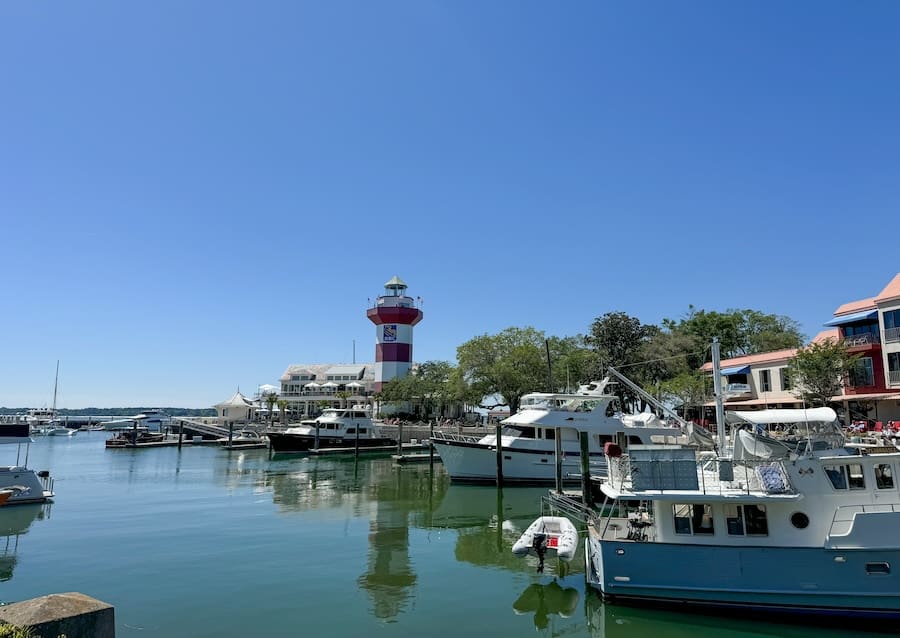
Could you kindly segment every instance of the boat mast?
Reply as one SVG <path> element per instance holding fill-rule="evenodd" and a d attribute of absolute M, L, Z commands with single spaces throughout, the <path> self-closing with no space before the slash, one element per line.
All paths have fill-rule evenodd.
<path fill-rule="evenodd" d="M 712 366 L 716 413 L 716 417 L 718 440 L 718 445 L 721 455 L 726 448 L 726 430 L 721 379 L 720 368 L 720 346 L 718 337 L 713 337 L 712 346 Z"/>
<path fill-rule="evenodd" d="M 59 360 L 57 360 L 54 388 L 52 406 L 52 410 L 54 417 L 56 412 L 57 394 L 58 380 Z"/>

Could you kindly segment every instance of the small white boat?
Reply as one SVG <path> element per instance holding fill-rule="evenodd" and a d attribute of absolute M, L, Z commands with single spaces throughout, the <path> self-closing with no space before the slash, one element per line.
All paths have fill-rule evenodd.
<path fill-rule="evenodd" d="M 555 551 L 558 558 L 567 562 L 573 559 L 579 545 L 579 533 L 571 521 L 565 517 L 553 516 L 540 516 L 533 522 L 513 545 L 512 553 L 517 556 L 523 557 L 533 552 L 540 560 L 538 571 L 542 573 L 545 553 L 551 550 Z"/>
<path fill-rule="evenodd" d="M 55 426 L 46 430 L 45 433 L 48 436 L 72 436 L 78 431 L 64 426 Z"/>

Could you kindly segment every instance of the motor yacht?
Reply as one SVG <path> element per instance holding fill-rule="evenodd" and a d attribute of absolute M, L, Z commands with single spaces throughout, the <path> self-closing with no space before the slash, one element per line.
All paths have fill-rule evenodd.
<path fill-rule="evenodd" d="M 685 434 L 680 425 L 670 425 L 651 413 L 624 415 L 619 411 L 617 396 L 607 393 L 609 379 L 582 385 L 574 393 L 532 393 L 524 395 L 517 412 L 501 422 L 502 473 L 504 484 L 554 484 L 556 476 L 556 436 L 561 436 L 563 482 L 580 481 L 580 432 L 588 433 L 590 460 L 593 473 L 603 473 L 605 464 L 603 453 L 605 443 L 615 441 L 619 432 L 632 444 L 673 443 Z M 493 433 L 480 437 L 451 433 L 435 433 L 431 439 L 452 481 L 460 483 L 494 483 L 497 478 L 497 434 Z"/>
<path fill-rule="evenodd" d="M 272 449 L 277 452 L 303 452 L 319 448 L 354 448 L 357 444 L 361 447 L 374 447 L 396 445 L 396 439 L 384 436 L 372 420 L 368 406 L 355 406 L 351 408 L 327 408 L 318 418 L 302 421 L 299 426 L 290 427 L 282 431 L 266 431 Z"/>

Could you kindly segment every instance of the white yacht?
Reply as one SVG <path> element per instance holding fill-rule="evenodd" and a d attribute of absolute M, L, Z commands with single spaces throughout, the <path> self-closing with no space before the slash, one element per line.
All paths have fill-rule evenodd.
<path fill-rule="evenodd" d="M 49 471 L 43 470 L 37 472 L 26 467 L 29 446 L 31 442 L 28 423 L 0 424 L 0 446 L 6 446 L 6 450 L 11 450 L 12 446 L 16 446 L 15 465 L 0 465 L 0 492 L 11 491 L 3 506 L 27 503 L 41 503 L 53 498 L 53 480 L 50 475 Z"/>
<path fill-rule="evenodd" d="M 599 509 L 588 523 L 586 546 L 587 581 L 608 599 L 655 605 L 677 605 L 682 608 L 730 608 L 769 613 L 900 619 L 900 565 L 900 541 L 893 533 L 900 528 L 900 452 L 891 448 L 847 448 L 835 413 L 828 408 L 801 410 L 775 410 L 729 414 L 725 421 L 746 426 L 732 431 L 733 453 L 699 452 L 695 448 L 634 446 L 608 449 L 609 476 L 601 481 L 601 491 L 619 506 Z"/>
<path fill-rule="evenodd" d="M 561 430 L 562 465 L 563 481 L 568 482 L 579 481 L 581 474 L 579 433 L 587 431 L 592 473 L 604 473 L 603 445 L 616 441 L 617 433 L 623 433 L 630 444 L 675 443 L 684 433 L 682 427 L 669 425 L 651 413 L 623 416 L 618 410 L 618 397 L 606 392 L 609 379 L 583 385 L 575 393 L 531 393 L 523 396 L 517 412 L 501 422 L 502 471 L 504 484 L 553 484 L 556 476 L 556 436 Z M 460 483 L 494 483 L 497 475 L 497 438 L 495 432 L 482 437 L 436 432 L 432 440 L 452 481 Z"/>
<path fill-rule="evenodd" d="M 352 448 L 358 443 L 360 447 L 374 447 L 396 445 L 396 440 L 382 435 L 377 426 L 373 423 L 368 406 L 357 405 L 351 408 L 331 408 L 324 410 L 320 416 L 315 419 L 302 421 L 300 425 L 288 428 L 282 431 L 266 431 L 272 449 L 276 452 L 304 452 L 318 448 Z"/>
<path fill-rule="evenodd" d="M 131 418 L 136 421 L 141 425 L 145 426 L 150 430 L 157 430 L 161 431 L 164 427 L 172 422 L 171 417 L 160 409 L 149 409 Z"/>

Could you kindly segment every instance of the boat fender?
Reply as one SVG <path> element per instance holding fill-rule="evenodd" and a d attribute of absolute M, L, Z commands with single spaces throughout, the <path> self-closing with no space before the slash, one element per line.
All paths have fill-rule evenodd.
<path fill-rule="evenodd" d="M 547 550 L 549 542 L 548 535 L 543 533 L 536 533 L 533 535 L 532 546 L 539 559 L 539 564 L 537 570 L 538 573 L 543 573 L 544 569 L 544 560 Z"/>

